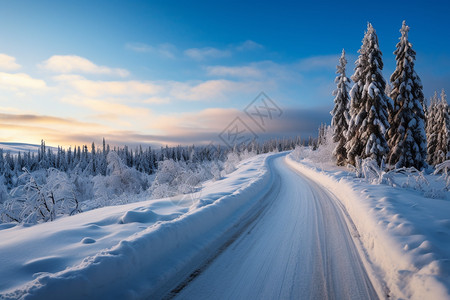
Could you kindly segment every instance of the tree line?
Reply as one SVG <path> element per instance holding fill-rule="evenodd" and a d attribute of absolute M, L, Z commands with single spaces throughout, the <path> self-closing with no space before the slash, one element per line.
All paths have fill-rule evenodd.
<path fill-rule="evenodd" d="M 235 145 L 233 148 L 210 144 L 206 146 L 183 146 L 179 145 L 174 147 L 167 146 L 154 149 L 150 146 L 145 148 L 141 146 L 135 148 L 134 150 L 127 146 L 121 147 L 112 147 L 103 140 L 101 149 L 92 143 L 89 149 L 87 145 L 65 148 L 59 146 L 55 149 L 46 146 L 43 139 L 37 153 L 29 151 L 25 153 L 19 152 L 15 155 L 0 148 L 0 183 L 5 184 L 8 190 L 16 186 L 18 177 L 24 172 L 34 172 L 51 168 L 64 172 L 73 173 L 85 176 L 107 175 L 107 157 L 109 152 L 114 151 L 127 167 L 135 169 L 140 172 L 147 174 L 152 174 L 156 172 L 160 163 L 165 160 L 183 161 L 191 163 L 195 163 L 204 161 L 225 160 L 227 155 L 231 150 L 237 153 L 245 151 L 252 152 L 257 154 L 270 152 L 275 150 L 279 151 L 290 150 L 301 143 L 300 137 L 294 138 L 272 139 L 261 142 L 254 140 L 246 144 Z"/>
<path fill-rule="evenodd" d="M 103 147 L 97 148 L 93 142 L 90 152 L 86 145 L 67 149 L 60 147 L 56 149 L 47 147 L 43 140 L 37 153 L 29 152 L 25 154 L 19 153 L 13 155 L 0 149 L 0 222 L 16 222 L 35 223 L 51 221 L 62 215 L 70 215 L 100 207 L 127 203 L 143 197 L 150 198 L 164 198 L 176 195 L 195 192 L 201 182 L 208 180 L 216 180 L 233 171 L 240 160 L 262 153 L 277 151 L 291 150 L 301 143 L 300 137 L 294 138 L 273 139 L 260 142 L 254 140 L 248 143 L 238 144 L 231 148 L 219 145 L 162 147 L 158 149 L 137 147 L 134 151 L 127 146 L 111 148 L 103 139 Z"/>

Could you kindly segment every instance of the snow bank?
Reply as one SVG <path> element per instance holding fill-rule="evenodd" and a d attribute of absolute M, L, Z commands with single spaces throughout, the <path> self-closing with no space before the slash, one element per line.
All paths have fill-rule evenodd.
<path fill-rule="evenodd" d="M 167 289 L 176 285 L 205 261 L 245 224 L 247 219 L 258 213 L 265 195 L 270 189 L 273 178 L 267 170 L 267 164 L 275 155 L 260 155 L 241 162 L 237 170 L 223 179 L 206 185 L 199 200 L 192 207 L 175 206 L 173 198 L 134 203 L 121 206 L 107 207 L 31 227 L 17 226 L 9 229 L 6 223 L 0 231 L 0 265 L 0 298 L 9 299 L 59 299 L 106 298 L 127 299 L 162 296 Z"/>
<path fill-rule="evenodd" d="M 449 299 L 450 275 L 450 202 L 442 199 L 430 199 L 411 189 L 397 188 L 385 185 L 372 185 L 362 179 L 357 178 L 351 173 L 342 168 L 330 166 L 318 170 L 313 163 L 306 158 L 296 162 L 290 154 L 286 159 L 289 165 L 311 179 L 321 184 L 331 191 L 341 201 L 356 227 L 359 234 L 359 238 L 367 252 L 372 269 L 372 275 L 378 278 L 384 286 L 385 293 L 392 298 L 423 299 Z"/>

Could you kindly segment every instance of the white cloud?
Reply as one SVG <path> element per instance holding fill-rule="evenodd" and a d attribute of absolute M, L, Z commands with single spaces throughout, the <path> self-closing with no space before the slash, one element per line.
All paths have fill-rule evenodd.
<path fill-rule="evenodd" d="M 19 91 L 22 89 L 28 89 L 41 90 L 47 88 L 45 81 L 38 79 L 33 78 L 27 74 L 23 73 L 17 73 L 15 74 L 0 72 L 0 88 L 15 91 Z"/>
<path fill-rule="evenodd" d="M 23 110 L 20 109 L 15 107 L 4 107 L 0 106 L 0 112 L 15 113 L 20 113 L 22 112 L 23 114 Z"/>
<path fill-rule="evenodd" d="M 174 82 L 171 85 L 170 96 L 178 100 L 193 101 L 209 101 L 214 102 L 227 100 L 232 95 L 238 93 L 254 93 L 260 90 L 264 84 L 261 82 L 239 82 L 221 79 L 219 80 L 211 80 L 198 83 Z"/>
<path fill-rule="evenodd" d="M 104 66 L 99 66 L 87 59 L 79 56 L 73 55 L 54 55 L 40 65 L 41 68 L 57 73 L 61 73 L 65 74 L 70 73 L 82 73 L 93 74 L 110 75 L 114 75 L 122 77 L 126 77 L 130 74 L 128 70 L 117 68 L 111 68 Z"/>
<path fill-rule="evenodd" d="M 227 57 L 231 56 L 231 51 L 227 50 L 222 50 L 215 48 L 210 47 L 207 47 L 203 48 L 193 48 L 185 50 L 184 53 L 187 56 L 195 60 L 201 61 L 210 58 L 220 58 Z"/>
<path fill-rule="evenodd" d="M 210 67 L 206 67 L 207 74 L 210 76 L 222 76 L 241 77 L 246 78 L 250 77 L 257 78 L 262 77 L 263 73 L 262 71 L 254 67 L 250 66 L 229 67 L 227 66 L 208 66 Z"/>
<path fill-rule="evenodd" d="M 315 56 L 303 59 L 302 59 L 298 62 L 297 67 L 302 71 L 310 71 L 328 69 L 335 69 L 337 64 L 339 63 L 339 59 L 340 55 L 336 54 L 337 55 L 329 55 Z"/>
<path fill-rule="evenodd" d="M 205 68 L 208 76 L 218 76 L 239 78 L 241 80 L 249 79 L 256 80 L 275 80 L 279 82 L 284 81 L 300 81 L 302 76 L 299 71 L 295 68 L 293 64 L 279 64 L 272 61 L 269 60 L 265 61 L 255 62 L 247 65 L 239 66 L 209 66 Z"/>
<path fill-rule="evenodd" d="M 124 47 L 135 52 L 145 53 L 147 52 L 151 52 L 155 51 L 156 48 L 153 46 L 143 43 L 127 43 Z"/>
<path fill-rule="evenodd" d="M 246 41 L 242 43 L 236 47 L 236 50 L 241 51 L 250 51 L 259 50 L 264 48 L 264 46 L 255 42 L 251 40 L 246 40 Z"/>
<path fill-rule="evenodd" d="M 154 97 L 150 97 L 146 99 L 143 100 L 142 103 L 151 104 L 166 104 L 171 102 L 171 99 L 168 97 L 160 97 L 156 96 Z"/>
<path fill-rule="evenodd" d="M 156 46 L 152 46 L 147 44 L 141 43 L 127 43 L 125 46 L 126 48 L 135 52 L 144 53 L 148 53 L 157 54 L 163 57 L 173 59 L 175 58 L 175 54 L 177 50 L 175 46 L 173 44 L 167 43 L 160 44 Z"/>
<path fill-rule="evenodd" d="M 117 96 L 121 96 L 136 97 L 153 95 L 161 91 L 161 87 L 153 83 L 144 81 L 98 81 L 90 80 L 78 75 L 60 75 L 53 78 L 57 81 L 73 88 L 78 92 L 90 97 Z"/>
<path fill-rule="evenodd" d="M 127 101 L 138 102 L 148 104 L 166 104 L 175 101 L 223 101 L 227 100 L 233 95 L 240 93 L 254 93 L 267 86 L 267 81 L 263 82 L 255 81 L 235 81 L 223 79 L 200 81 L 189 81 L 185 82 L 177 81 L 100 81 L 90 80 L 78 75 L 59 75 L 54 77 L 55 81 L 61 84 L 60 89 L 66 94 L 74 94 L 81 95 L 92 98 L 98 98 L 113 97 Z"/>
<path fill-rule="evenodd" d="M 228 57 L 232 55 L 236 51 L 242 52 L 243 51 L 253 51 L 263 49 L 265 47 L 251 40 L 247 40 L 237 45 L 230 45 L 225 49 L 220 49 L 212 47 L 194 48 L 187 49 L 183 52 L 185 56 L 198 61 L 209 59 Z M 140 53 L 146 53 L 157 54 L 162 57 L 174 59 L 176 57 L 177 49 L 173 44 L 168 43 L 164 43 L 156 45 L 150 45 L 143 43 L 127 43 L 124 47 L 132 51 Z"/>
<path fill-rule="evenodd" d="M 0 70 L 9 71 L 14 71 L 20 69 L 21 67 L 20 65 L 16 63 L 16 59 L 13 57 L 5 54 L 1 54 L 0 52 Z"/>

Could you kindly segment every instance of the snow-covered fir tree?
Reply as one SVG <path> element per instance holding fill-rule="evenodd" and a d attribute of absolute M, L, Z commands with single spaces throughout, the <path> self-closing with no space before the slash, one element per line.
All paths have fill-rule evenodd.
<path fill-rule="evenodd" d="M 427 161 L 429 165 L 435 165 L 434 160 L 435 160 L 435 156 L 437 144 L 437 132 L 434 131 L 436 122 L 436 118 L 438 101 L 438 95 L 436 91 L 431 99 L 430 97 L 430 102 L 426 110 L 426 125 L 427 147 Z"/>
<path fill-rule="evenodd" d="M 388 153 L 389 149 L 385 136 L 389 128 L 388 115 L 388 110 L 392 109 L 392 101 L 385 93 L 386 83 L 382 75 L 383 64 L 382 59 L 382 54 L 379 48 L 378 39 L 375 30 L 369 22 L 368 27 L 362 42 L 362 46 L 359 51 L 360 55 L 355 63 L 355 72 L 352 78 L 354 85 L 350 92 L 350 117 L 349 126 L 347 132 L 347 142 L 346 144 L 348 163 L 355 165 L 358 158 L 362 159 L 370 157 L 374 159 L 380 165 Z"/>
<path fill-rule="evenodd" d="M 441 163 L 446 160 L 450 160 L 450 124 L 449 107 L 447 101 L 447 97 L 444 90 L 442 90 L 440 99 L 435 108 L 434 121 L 433 125 L 432 130 L 436 135 L 436 146 L 432 154 L 432 164 L 435 165 Z"/>
<path fill-rule="evenodd" d="M 426 166 L 427 147 L 426 142 L 424 109 L 423 108 L 424 98 L 422 90 L 423 88 L 419 77 L 414 69 L 414 64 L 416 52 L 412 49 L 412 45 L 408 39 L 409 28 L 404 21 L 400 30 L 401 34 L 400 41 L 396 44 L 397 49 L 393 52 L 396 56 L 396 68 L 390 79 L 392 86 L 390 96 L 394 102 L 393 110 L 389 115 L 390 128 L 387 135 L 390 152 L 388 156 L 387 162 L 396 168 L 405 167 L 414 167 L 420 170 Z"/>
<path fill-rule="evenodd" d="M 335 97 L 334 102 L 334 108 L 331 112 L 332 118 L 331 125 L 333 129 L 333 142 L 337 143 L 336 147 L 333 152 L 333 154 L 336 158 L 336 163 L 339 165 L 346 165 L 347 153 L 345 146 L 347 141 L 346 132 L 348 128 L 349 114 L 348 112 L 349 108 L 349 93 L 348 95 L 350 79 L 346 75 L 346 67 L 347 61 L 345 57 L 345 50 L 343 50 L 337 67 L 335 83 L 337 84 L 337 89 L 332 92 Z"/>

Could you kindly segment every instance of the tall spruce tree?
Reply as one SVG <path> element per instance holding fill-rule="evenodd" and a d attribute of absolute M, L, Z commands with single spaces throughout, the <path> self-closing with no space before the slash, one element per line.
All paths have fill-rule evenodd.
<path fill-rule="evenodd" d="M 355 83 L 350 92 L 350 120 L 347 132 L 347 140 L 346 147 L 347 151 L 348 163 L 355 165 L 358 158 L 362 159 L 370 157 L 376 160 L 380 166 L 383 160 L 389 152 L 389 148 L 385 137 L 386 133 L 389 128 L 388 115 L 388 110 L 392 110 L 392 101 L 385 93 L 386 83 L 382 75 L 383 64 L 382 59 L 382 54 L 379 48 L 378 39 L 375 30 L 369 22 L 368 27 L 362 42 L 362 46 L 359 51 L 360 55 L 355 63 L 355 72 L 351 79 Z"/>
<path fill-rule="evenodd" d="M 397 44 L 394 53 L 396 56 L 396 68 L 390 79 L 392 86 L 392 90 L 390 96 L 394 102 L 393 110 L 389 115 L 390 128 L 387 135 L 390 151 L 387 162 L 391 165 L 397 168 L 404 167 L 414 167 L 420 170 L 426 166 L 427 147 L 425 129 L 425 120 L 423 104 L 424 102 L 423 88 L 419 77 L 414 69 L 414 64 L 416 52 L 412 49 L 412 45 L 408 40 L 409 28 L 404 21 L 400 30 L 401 34 L 400 40 Z"/>
<path fill-rule="evenodd" d="M 337 67 L 335 83 L 337 84 L 337 89 L 332 92 L 335 97 L 334 102 L 334 108 L 331 112 L 332 118 L 331 125 L 333 129 L 333 142 L 337 143 L 333 153 L 336 158 L 337 165 L 345 165 L 347 160 L 347 152 L 345 146 L 347 141 L 346 132 L 348 128 L 349 116 L 348 109 L 349 111 L 349 93 L 348 95 L 350 79 L 346 75 L 346 67 L 347 61 L 345 57 L 345 51 L 343 48 L 342 54 L 339 60 L 339 64 Z"/>
<path fill-rule="evenodd" d="M 434 157 L 433 162 L 435 165 L 441 163 L 446 160 L 450 160 L 450 124 L 449 107 L 447 101 L 447 97 L 443 89 L 441 93 L 441 98 L 436 106 L 435 123 L 432 130 L 436 133 L 436 147 L 434 150 Z"/>
<path fill-rule="evenodd" d="M 433 96 L 430 100 L 430 102 L 427 108 L 426 119 L 426 124 L 427 146 L 427 161 L 429 165 L 435 165 L 435 156 L 437 144 L 437 133 L 433 130 L 435 129 L 437 109 L 438 101 L 438 96 L 436 91 Z"/>

